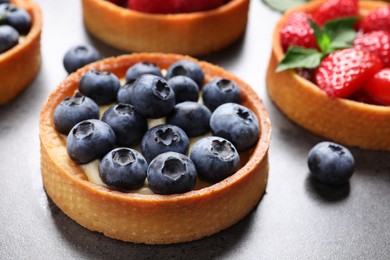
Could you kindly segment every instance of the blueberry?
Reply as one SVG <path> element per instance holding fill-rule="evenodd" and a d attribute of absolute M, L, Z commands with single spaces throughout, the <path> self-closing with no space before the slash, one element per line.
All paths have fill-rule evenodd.
<path fill-rule="evenodd" d="M 219 106 L 225 103 L 240 103 L 241 99 L 240 91 L 236 84 L 232 81 L 227 79 L 221 78 L 213 80 L 208 83 L 204 86 L 202 95 L 204 104 L 212 111 L 213 111 Z"/>
<path fill-rule="evenodd" d="M 63 59 L 63 63 L 65 70 L 69 73 L 71 73 L 86 65 L 91 63 L 100 59 L 100 55 L 98 51 L 94 48 L 90 46 L 84 45 L 78 45 L 70 48 L 65 54 Z"/>
<path fill-rule="evenodd" d="M 308 155 L 308 166 L 311 172 L 311 175 L 318 180 L 324 183 L 331 184 L 342 184 L 347 182 L 352 175 L 354 171 L 355 162 L 353 157 L 349 150 L 345 147 L 341 145 L 331 142 L 321 142 L 313 147 L 310 151 Z"/>
<path fill-rule="evenodd" d="M 143 136 L 148 128 L 147 120 L 141 115 L 135 111 L 133 106 L 128 104 L 118 104 L 111 107 L 105 111 L 101 119 L 104 122 L 111 126 L 115 133 L 116 137 L 116 141 L 117 145 L 122 146 L 130 146 L 135 145 L 140 143 Z"/>
<path fill-rule="evenodd" d="M 10 3 L 10 0 L 0 0 L 0 4 L 9 3 Z"/>
<path fill-rule="evenodd" d="M 138 62 L 129 68 L 126 73 L 126 81 L 128 82 L 136 80 L 140 75 L 147 74 L 151 74 L 162 77 L 161 69 L 155 64 L 154 63 L 144 62 Z"/>
<path fill-rule="evenodd" d="M 205 106 L 196 102 L 188 101 L 177 104 L 169 115 L 167 116 L 166 121 L 169 124 L 175 125 L 179 127 L 185 131 L 188 137 L 193 137 L 202 135 L 206 133 L 210 130 L 209 126 L 211 114 L 210 110 Z"/>
<path fill-rule="evenodd" d="M 79 90 L 82 94 L 91 98 L 99 105 L 106 105 L 115 101 L 117 97 L 117 93 L 120 87 L 120 82 L 118 78 L 113 73 L 105 71 L 91 70 L 83 75 L 79 83 Z"/>
<path fill-rule="evenodd" d="M 218 107 L 213 113 L 210 119 L 210 127 L 213 134 L 214 135 L 222 137 L 228 140 L 233 143 L 233 144 L 239 152 L 245 151 L 255 145 L 259 137 L 260 131 L 257 117 L 251 110 L 241 105 L 234 103 L 227 103 Z"/>
<path fill-rule="evenodd" d="M 181 60 L 177 62 L 176 62 L 169 67 L 167 73 L 166 78 L 169 79 L 173 78 L 173 77 L 181 75 L 186 76 L 192 79 L 197 83 L 199 88 L 203 87 L 204 77 L 204 73 L 201 67 L 197 63 L 187 60 Z"/>
<path fill-rule="evenodd" d="M 239 155 L 233 144 L 226 139 L 214 136 L 210 136 L 201 139 L 194 144 L 191 149 L 190 158 L 195 165 L 199 175 L 199 177 L 209 182 L 214 183 L 218 182 L 228 177 L 234 173 L 239 169 L 240 159 Z"/>
<path fill-rule="evenodd" d="M 2 53 L 10 49 L 18 44 L 19 38 L 19 34 L 13 27 L 6 25 L 0 25 L 0 53 Z"/>
<path fill-rule="evenodd" d="M 115 140 L 115 134 L 111 127 L 105 123 L 99 120 L 93 119 L 89 119 L 81 122 L 75 125 L 71 130 L 67 138 L 67 148 L 68 154 L 73 161 L 78 164 L 85 164 L 97 159 L 101 158 L 114 148 Z"/>
<path fill-rule="evenodd" d="M 147 180 L 150 188 L 154 193 L 161 194 L 171 194 L 182 193 L 190 191 L 195 187 L 197 176 L 197 172 L 195 167 L 192 161 L 186 156 L 182 154 L 174 152 L 166 152 L 156 157 L 150 164 L 148 168 L 147 175 Z"/>
<path fill-rule="evenodd" d="M 0 24 L 6 24 L 11 26 L 19 32 L 19 34 L 23 35 L 27 35 L 30 30 L 31 26 L 31 17 L 29 13 L 23 9 L 16 6 L 12 4 L 1 4 L 0 7 Z"/>
<path fill-rule="evenodd" d="M 119 103 L 130 104 L 131 104 L 131 98 L 133 94 L 133 89 L 135 80 L 131 80 L 133 81 L 126 82 L 123 86 L 121 86 L 117 94 L 117 100 Z"/>
<path fill-rule="evenodd" d="M 194 81 L 190 78 L 186 76 L 177 76 L 168 80 L 168 85 L 172 88 L 175 93 L 175 96 L 176 104 L 181 102 L 188 101 L 192 101 L 196 102 L 198 100 L 199 96 L 199 88 L 196 82 Z"/>
<path fill-rule="evenodd" d="M 172 151 L 184 154 L 187 152 L 189 145 L 189 140 L 186 134 L 183 130 L 176 126 L 167 124 L 162 124 L 149 129 L 145 134 L 141 142 L 141 150 L 147 161 L 151 161 L 155 157 L 160 154 L 165 152 Z"/>
<path fill-rule="evenodd" d="M 54 112 L 54 123 L 56 130 L 62 134 L 67 135 L 74 125 L 84 120 L 91 119 L 99 119 L 99 106 L 91 99 L 87 97 L 81 95 L 80 93 L 76 92 L 74 96 L 65 98 L 56 108 Z"/>
<path fill-rule="evenodd" d="M 99 174 L 102 180 L 106 185 L 112 189 L 123 191 L 128 191 L 136 189 L 142 187 L 145 181 L 148 165 L 146 161 L 142 155 L 135 150 L 128 148 L 120 147 L 122 148 L 117 148 L 111 151 L 106 155 L 104 157 L 100 163 L 99 168 Z"/>
<path fill-rule="evenodd" d="M 130 96 L 131 102 L 137 111 L 147 118 L 158 118 L 166 116 L 173 108 L 175 104 L 175 95 L 173 90 L 169 86 L 164 78 L 157 76 L 149 74 L 145 74 L 138 77 L 134 84 L 131 97 Z"/>

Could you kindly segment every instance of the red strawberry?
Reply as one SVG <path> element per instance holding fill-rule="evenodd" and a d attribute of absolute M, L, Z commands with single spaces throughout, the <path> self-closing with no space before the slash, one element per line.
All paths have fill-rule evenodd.
<path fill-rule="evenodd" d="M 211 10 L 223 5 L 226 1 L 224 0 L 176 0 L 178 5 L 178 12 L 181 13 L 185 13 L 203 11 Z"/>
<path fill-rule="evenodd" d="M 128 7 L 133 10 L 141 12 L 150 13 L 163 14 L 176 13 L 177 11 L 176 4 L 176 0 L 163 0 L 165 1 L 157 0 L 128 0 Z"/>
<path fill-rule="evenodd" d="M 364 91 L 373 99 L 381 104 L 386 105 L 390 105 L 390 68 L 384 68 L 384 69 L 375 74 L 364 86 Z"/>
<path fill-rule="evenodd" d="M 372 11 L 365 17 L 363 19 L 361 22 L 361 28 L 365 33 L 368 32 L 380 30 L 386 31 L 390 32 L 390 5 L 383 7 L 379 8 Z"/>
<path fill-rule="evenodd" d="M 159 0 L 128 0 L 128 7 L 131 9 L 142 12 L 153 13 L 165 14 L 174 13 L 185 13 L 203 11 L 210 10 L 218 7 L 224 4 L 229 1 L 223 0 L 163 0 L 165 1 Z M 115 0 L 113 1 L 119 1 Z"/>
<path fill-rule="evenodd" d="M 124 6 L 127 1 L 128 0 L 107 0 L 107 1 L 115 4 L 120 6 Z"/>
<path fill-rule="evenodd" d="M 314 16 L 317 22 L 321 25 L 325 24 L 328 21 L 333 19 L 345 17 L 350 16 L 357 16 L 358 14 L 358 0 L 329 0 L 329 1 L 321 5 L 321 7 L 315 12 Z"/>
<path fill-rule="evenodd" d="M 331 97 L 347 98 L 361 88 L 363 84 L 382 68 L 382 63 L 376 56 L 368 52 L 351 48 L 337 51 L 332 53 L 323 60 L 315 72 L 315 82 L 319 88 L 326 92 Z"/>
<path fill-rule="evenodd" d="M 365 34 L 359 35 L 355 40 L 353 46 L 358 49 L 370 52 L 376 55 L 382 62 L 385 67 L 390 67 L 390 32 L 380 31 L 370 32 Z"/>
<path fill-rule="evenodd" d="M 312 15 L 302 12 L 295 12 L 291 13 L 286 22 L 283 26 L 280 32 L 281 42 L 283 50 L 286 51 L 289 46 L 297 46 L 307 48 L 314 48 L 319 49 L 315 39 L 313 30 L 312 30 L 308 21 L 308 18 L 313 19 Z"/>

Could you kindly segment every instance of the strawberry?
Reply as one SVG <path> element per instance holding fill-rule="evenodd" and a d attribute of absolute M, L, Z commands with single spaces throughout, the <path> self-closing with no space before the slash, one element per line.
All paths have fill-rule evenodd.
<path fill-rule="evenodd" d="M 381 30 L 390 32 L 390 6 L 386 6 L 374 10 L 369 13 L 361 22 L 361 28 L 365 33 L 373 31 Z"/>
<path fill-rule="evenodd" d="M 315 72 L 315 82 L 319 88 L 326 92 L 331 97 L 337 97 L 344 98 L 348 97 L 360 89 L 364 83 L 383 67 L 382 63 L 376 56 L 368 52 L 352 48 L 348 48 L 331 53 L 325 58 L 324 58 Z"/>
<path fill-rule="evenodd" d="M 133 10 L 141 12 L 149 13 L 162 14 L 176 13 L 177 11 L 176 4 L 176 0 L 166 0 L 162 1 L 158 0 L 128 0 L 128 7 Z"/>
<path fill-rule="evenodd" d="M 315 38 L 314 33 L 308 21 L 308 18 L 313 19 L 312 15 L 302 12 L 292 12 L 283 26 L 280 32 L 281 42 L 284 52 L 291 46 L 297 46 L 307 48 L 313 48 L 318 49 L 317 43 Z"/>
<path fill-rule="evenodd" d="M 350 16 L 357 16 L 358 14 L 358 0 L 329 0 L 329 1 L 321 5 L 319 9 L 315 12 L 314 16 L 317 22 L 321 25 L 325 24 L 327 21 L 338 18 Z"/>
<path fill-rule="evenodd" d="M 176 0 L 178 4 L 178 12 L 181 13 L 185 13 L 203 11 L 214 9 L 222 5 L 227 1 L 223 0 Z"/>
<path fill-rule="evenodd" d="M 153 13 L 165 14 L 182 13 L 196 12 L 201 11 L 205 11 L 213 9 L 218 7 L 228 2 L 227 0 L 165 0 L 163 1 L 159 0 L 128 0 L 128 7 L 131 9 L 142 12 Z M 119 1 L 115 0 L 113 1 Z"/>
<path fill-rule="evenodd" d="M 119 6 L 124 6 L 127 1 L 128 0 L 107 0 L 107 1 L 115 4 Z"/>
<path fill-rule="evenodd" d="M 354 48 L 370 52 L 376 55 L 382 62 L 385 67 L 390 67 L 390 32 L 380 31 L 375 31 L 360 35 L 355 39 L 353 44 Z"/>
<path fill-rule="evenodd" d="M 363 88 L 366 93 L 374 100 L 384 105 L 390 105 L 390 68 L 385 68 L 375 74 L 369 81 L 367 81 Z"/>

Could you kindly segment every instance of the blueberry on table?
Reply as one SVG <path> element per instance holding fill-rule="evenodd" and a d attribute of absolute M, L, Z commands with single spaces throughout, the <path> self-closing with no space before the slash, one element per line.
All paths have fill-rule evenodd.
<path fill-rule="evenodd" d="M 79 83 L 79 90 L 82 94 L 91 98 L 99 105 L 106 105 L 116 101 L 117 93 L 120 88 L 120 82 L 116 75 L 108 71 L 90 70 L 83 75 Z"/>
<path fill-rule="evenodd" d="M 168 84 L 173 90 L 175 94 L 175 96 L 176 104 L 181 102 L 188 101 L 194 101 L 194 102 L 198 101 L 199 97 L 199 88 L 196 82 L 190 78 L 186 76 L 176 76 L 168 80 Z"/>
<path fill-rule="evenodd" d="M 140 75 L 147 74 L 151 74 L 162 77 L 161 69 L 155 64 L 154 63 L 144 62 L 139 62 L 128 68 L 127 72 L 125 77 L 127 82 L 130 82 L 136 80 Z"/>
<path fill-rule="evenodd" d="M 202 104 L 195 102 L 187 101 L 177 104 L 169 115 L 167 116 L 166 121 L 169 124 L 175 125 L 179 127 L 186 132 L 188 137 L 194 137 L 202 135 L 207 133 L 210 129 L 209 122 L 210 124 L 211 111 L 207 107 Z"/>
<path fill-rule="evenodd" d="M 202 69 L 199 64 L 196 63 L 188 60 L 180 60 L 171 65 L 168 69 L 166 77 L 168 80 L 176 76 L 183 75 L 181 76 L 186 76 L 192 79 L 197 83 L 199 88 L 203 87 L 204 77 L 204 73 Z"/>
<path fill-rule="evenodd" d="M 339 144 L 331 142 L 321 142 L 313 147 L 310 151 L 308 155 L 308 166 L 310 170 L 313 177 L 323 183 L 330 184 L 342 184 L 348 182 L 354 171 L 355 163 L 354 158 L 350 151 L 345 147 Z"/>
<path fill-rule="evenodd" d="M 118 103 L 131 104 L 131 98 L 133 94 L 134 84 L 135 80 L 131 80 L 133 81 L 126 82 L 123 86 L 122 85 L 118 91 L 117 95 L 117 99 Z"/>
<path fill-rule="evenodd" d="M 147 118 L 158 118 L 166 116 L 173 108 L 175 104 L 175 95 L 173 90 L 169 86 L 164 78 L 155 75 L 149 74 L 145 74 L 138 77 L 134 84 L 132 91 L 131 99 L 131 103 L 137 111 Z"/>
<path fill-rule="evenodd" d="M 19 38 L 19 34 L 13 27 L 6 25 L 0 25 L 0 53 L 2 53 L 10 49 L 18 44 Z"/>
<path fill-rule="evenodd" d="M 54 125 L 56 130 L 62 134 L 67 135 L 74 125 L 84 120 L 91 119 L 99 119 L 99 106 L 91 99 L 87 97 L 81 95 L 80 93 L 76 92 L 74 96 L 65 98 L 61 102 L 56 108 L 54 112 Z"/>
<path fill-rule="evenodd" d="M 91 63 L 100 59 L 100 55 L 98 51 L 94 48 L 90 46 L 86 45 L 78 45 L 70 48 L 65 54 L 63 59 L 63 63 L 65 70 L 69 73 L 71 73 L 86 65 Z"/>
<path fill-rule="evenodd" d="M 212 114 L 210 120 L 210 127 L 213 134 L 214 135 L 222 137 L 232 142 L 236 149 L 240 152 L 244 151 L 254 146 L 258 139 L 260 134 L 260 130 L 258 120 L 256 116 L 253 111 L 246 107 L 235 103 L 227 103 L 218 107 Z"/>
<path fill-rule="evenodd" d="M 89 119 L 81 122 L 75 125 L 71 130 L 67 138 L 67 150 L 68 154 L 73 161 L 78 164 L 85 164 L 90 162 L 96 159 L 100 159 L 113 149 L 115 142 L 115 134 L 111 127 L 105 123 L 99 120 L 93 119 Z"/>
<path fill-rule="evenodd" d="M 0 7 L 0 24 L 4 24 L 12 26 L 15 29 L 22 35 L 27 35 L 30 30 L 32 24 L 31 19 L 31 17 L 27 11 L 12 4 L 1 4 Z"/>
<path fill-rule="evenodd" d="M 122 147 L 114 149 L 105 155 L 99 165 L 99 174 L 102 180 L 109 188 L 122 191 L 128 191 L 136 189 L 142 187 L 145 181 L 148 165 L 144 157 L 137 151 L 133 149 Z"/>
<path fill-rule="evenodd" d="M 186 153 L 189 147 L 189 141 L 188 137 L 184 131 L 180 128 L 174 125 L 166 124 L 162 124 L 149 129 L 145 134 L 141 142 L 141 149 L 143 154 L 147 161 L 151 161 L 155 157 L 160 154 L 165 152 L 172 151 L 184 154 Z"/>
<path fill-rule="evenodd" d="M 209 182 L 214 183 L 218 182 L 230 176 L 238 170 L 240 165 L 240 157 L 236 149 L 232 143 L 227 140 L 223 138 L 214 136 L 210 136 L 201 139 L 194 144 L 191 150 L 190 157 L 196 167 L 199 177 Z"/>
<path fill-rule="evenodd" d="M 173 194 L 182 193 L 190 191 L 195 187 L 197 176 L 197 172 L 195 167 L 192 161 L 186 156 L 182 154 L 174 152 L 167 152 L 159 155 L 155 158 L 152 161 L 149 165 L 147 172 L 147 180 L 150 188 L 154 193 L 161 194 Z"/>
<path fill-rule="evenodd" d="M 111 107 L 103 113 L 101 120 L 111 126 L 115 133 L 116 137 L 116 144 L 119 146 L 125 146 L 127 147 L 138 144 L 141 142 L 143 136 L 147 130 L 148 126 L 147 121 L 142 115 L 135 111 L 133 106 L 128 104 L 118 104 Z"/>
<path fill-rule="evenodd" d="M 241 98 L 240 91 L 236 84 L 232 81 L 227 79 L 221 78 L 212 80 L 203 87 L 203 93 L 202 95 L 204 104 L 212 111 L 213 111 L 219 106 L 225 103 L 241 103 Z"/>

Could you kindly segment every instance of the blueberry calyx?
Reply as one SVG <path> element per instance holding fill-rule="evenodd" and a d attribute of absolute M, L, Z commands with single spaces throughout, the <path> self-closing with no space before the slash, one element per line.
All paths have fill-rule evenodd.
<path fill-rule="evenodd" d="M 235 155 L 235 149 L 230 142 L 228 142 L 225 140 L 213 140 L 211 144 L 211 149 L 210 149 L 213 154 L 220 157 L 221 159 L 226 160 L 231 160 Z"/>
<path fill-rule="evenodd" d="M 86 139 L 90 137 L 94 131 L 95 128 L 93 123 L 92 123 L 88 121 L 82 121 L 77 128 L 73 129 L 72 134 L 78 139 Z"/>
<path fill-rule="evenodd" d="M 136 159 L 133 153 L 132 152 L 125 149 L 121 149 L 112 153 L 112 158 L 113 162 L 114 162 L 121 166 L 126 166 L 131 164 L 135 162 Z"/>
<path fill-rule="evenodd" d="M 176 180 L 178 179 L 185 174 L 186 170 L 186 165 L 176 158 L 168 158 L 164 163 L 164 165 L 162 169 L 162 174 L 167 177 L 171 179 Z"/>
<path fill-rule="evenodd" d="M 179 135 L 171 128 L 167 127 L 169 128 L 161 129 L 157 130 L 155 133 L 155 138 L 156 143 L 161 143 L 166 146 L 169 146 L 179 141 L 180 139 Z"/>
<path fill-rule="evenodd" d="M 166 100 L 170 97 L 171 89 L 166 82 L 160 81 L 162 80 L 157 80 L 157 81 L 153 90 L 154 95 L 162 100 Z"/>

